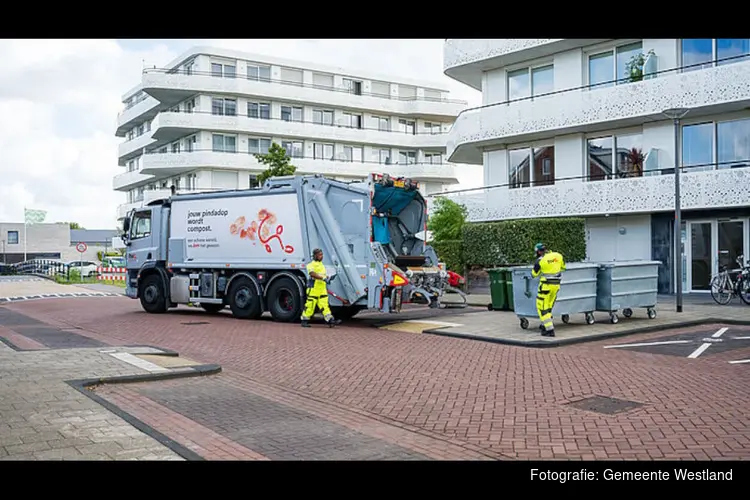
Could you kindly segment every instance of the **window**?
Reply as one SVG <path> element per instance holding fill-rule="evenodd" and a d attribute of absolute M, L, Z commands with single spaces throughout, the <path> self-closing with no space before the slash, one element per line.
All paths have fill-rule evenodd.
<path fill-rule="evenodd" d="M 508 73 L 508 100 L 516 100 L 548 93 L 554 91 L 554 69 L 553 65 L 546 65 L 541 67 L 533 67 L 525 68 L 514 71 Z"/>
<path fill-rule="evenodd" d="M 166 146 L 158 149 L 157 153 L 160 154 L 166 154 L 168 152 L 168 148 Z"/>
<path fill-rule="evenodd" d="M 632 58 L 642 53 L 642 42 L 637 42 L 630 44 L 624 45 L 611 50 L 595 54 L 589 55 L 588 74 L 590 87 L 605 87 L 612 86 L 615 79 L 617 84 L 628 83 L 629 71 L 628 64 Z"/>
<path fill-rule="evenodd" d="M 251 188 L 251 189 L 260 187 L 260 184 L 256 175 L 250 173 L 249 178 L 249 188 Z"/>
<path fill-rule="evenodd" d="M 362 129 L 363 122 L 363 118 L 361 114 L 348 113 L 344 112 L 344 126 L 351 128 Z"/>
<path fill-rule="evenodd" d="M 192 152 L 195 150 L 195 146 L 197 143 L 197 138 L 194 134 L 193 136 L 185 138 L 184 143 L 184 147 L 186 152 Z"/>
<path fill-rule="evenodd" d="M 440 123 L 436 123 L 426 122 L 425 125 L 426 133 L 431 134 L 438 134 L 442 133 L 442 126 Z"/>
<path fill-rule="evenodd" d="M 281 106 L 281 119 L 286 121 L 303 122 L 303 107 Z"/>
<path fill-rule="evenodd" d="M 175 154 L 180 152 L 180 143 L 178 142 L 171 144 L 171 151 L 174 155 Z"/>
<path fill-rule="evenodd" d="M 255 65 L 248 64 L 247 69 L 247 76 L 249 80 L 267 82 L 271 81 L 271 66 Z"/>
<path fill-rule="evenodd" d="M 719 169 L 746 167 L 750 166 L 750 119 L 744 119 L 742 120 L 736 120 L 720 122 L 717 125 L 717 157 Z"/>
<path fill-rule="evenodd" d="M 543 147 L 513 149 L 508 151 L 509 181 L 510 188 L 528 187 L 532 185 L 537 186 L 554 184 L 554 146 L 541 146 Z"/>
<path fill-rule="evenodd" d="M 416 164 L 416 151 L 399 151 L 399 164 Z"/>
<path fill-rule="evenodd" d="M 313 123 L 317 124 L 326 125 L 333 125 L 334 121 L 334 112 L 329 110 L 313 110 Z"/>
<path fill-rule="evenodd" d="M 681 163 L 683 167 L 688 167 L 685 171 L 689 173 L 697 171 L 710 170 L 714 169 L 714 153 L 715 151 L 714 136 L 715 128 L 713 122 L 690 125 L 682 127 L 682 154 Z"/>
<path fill-rule="evenodd" d="M 212 134 L 212 150 L 215 152 L 221 152 L 236 153 L 236 137 L 234 136 L 219 134 Z"/>
<path fill-rule="evenodd" d="M 328 144 L 314 143 L 314 159 L 333 160 L 334 158 L 334 148 L 333 144 Z"/>
<path fill-rule="evenodd" d="M 185 75 L 192 75 L 194 66 L 194 61 L 190 61 L 184 65 L 183 71 Z"/>
<path fill-rule="evenodd" d="M 359 163 L 363 162 L 363 158 L 364 148 L 360 146 L 344 146 L 344 153 L 347 161 L 352 162 L 359 162 Z"/>
<path fill-rule="evenodd" d="M 7 243 L 10 245 L 14 245 L 19 244 L 19 231 L 8 231 L 7 234 Z"/>
<path fill-rule="evenodd" d="M 282 146 L 285 150 L 287 155 L 291 157 L 298 158 L 302 158 L 304 155 L 303 141 L 283 141 Z"/>
<path fill-rule="evenodd" d="M 236 99 L 222 98 L 212 98 L 212 114 L 217 115 L 236 116 L 237 112 L 237 103 Z"/>
<path fill-rule="evenodd" d="M 250 154 L 267 154 L 269 150 L 273 140 L 266 138 L 248 138 L 248 149 Z"/>
<path fill-rule="evenodd" d="M 233 64 L 223 63 L 211 63 L 211 70 L 212 76 L 216 77 L 235 78 L 236 74 L 236 66 Z"/>
<path fill-rule="evenodd" d="M 408 134 L 415 135 L 416 131 L 415 121 L 411 121 L 402 119 L 399 119 L 399 125 L 400 131 Z"/>
<path fill-rule="evenodd" d="M 373 118 L 376 120 L 379 132 L 380 131 L 384 131 L 389 132 L 390 130 L 390 120 L 387 118 L 374 116 Z"/>
<path fill-rule="evenodd" d="M 362 81 L 360 81 L 344 78 L 343 81 L 344 88 L 350 93 L 357 95 L 362 95 Z"/>
<path fill-rule="evenodd" d="M 434 164 L 442 164 L 442 154 L 440 153 L 425 153 L 425 163 Z"/>
<path fill-rule="evenodd" d="M 588 154 L 588 172 L 589 180 L 599 180 L 611 178 L 639 177 L 643 175 L 643 168 L 645 159 L 642 149 L 642 134 L 623 135 L 611 136 L 589 139 L 587 144 Z"/>
<path fill-rule="evenodd" d="M 247 107 L 248 113 L 248 117 L 253 118 L 266 119 L 266 120 L 270 119 L 270 112 L 271 106 L 267 103 L 260 103 L 248 102 Z"/>
<path fill-rule="evenodd" d="M 381 164 L 385 164 L 387 165 L 391 163 L 390 157 L 391 153 L 390 149 L 380 149 L 379 152 L 379 163 Z"/>
<path fill-rule="evenodd" d="M 187 174 L 186 177 L 186 186 L 188 190 L 194 190 L 196 187 L 197 174 Z"/>
<path fill-rule="evenodd" d="M 150 236 L 151 232 L 150 228 L 151 224 L 151 211 L 144 211 L 142 212 L 135 212 L 131 225 L 131 230 L 130 239 L 132 240 Z"/>
<path fill-rule="evenodd" d="M 193 113 L 195 106 L 195 99 L 191 99 L 191 100 L 185 102 L 184 104 L 184 108 L 186 113 Z M 148 128 L 150 131 L 150 122 Z"/>
<path fill-rule="evenodd" d="M 750 38 L 744 39 L 681 39 L 681 55 L 682 57 L 681 66 L 692 66 L 683 69 L 683 71 L 691 71 L 711 67 L 715 64 L 718 65 L 729 64 L 748 60 L 750 53 Z"/>

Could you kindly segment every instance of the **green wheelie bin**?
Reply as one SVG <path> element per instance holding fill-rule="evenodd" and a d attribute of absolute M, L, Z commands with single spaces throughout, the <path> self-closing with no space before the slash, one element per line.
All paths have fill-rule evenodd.
<path fill-rule="evenodd" d="M 491 302 L 487 306 L 490 311 L 495 310 L 500 311 L 509 309 L 508 294 L 507 295 L 509 271 L 507 268 L 494 268 L 488 270 L 490 281 Z"/>
<path fill-rule="evenodd" d="M 512 269 L 507 269 L 506 274 L 506 286 L 507 308 L 510 311 L 514 311 L 514 301 L 513 280 Z"/>

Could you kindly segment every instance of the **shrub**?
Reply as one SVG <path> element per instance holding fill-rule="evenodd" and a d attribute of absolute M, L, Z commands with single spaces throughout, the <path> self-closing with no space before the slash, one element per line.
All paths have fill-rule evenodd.
<path fill-rule="evenodd" d="M 483 223 L 470 223 L 463 227 L 463 259 L 466 264 L 487 267 L 515 265 L 527 265 L 534 261 L 535 255 L 533 250 L 535 243 L 544 242 L 549 249 L 562 253 L 567 262 L 579 262 L 586 258 L 586 243 L 585 220 L 581 218 L 550 218 L 548 219 L 528 219 Z"/>
<path fill-rule="evenodd" d="M 463 240 L 445 240 L 443 241 L 435 241 L 430 243 L 436 252 L 441 262 L 445 263 L 448 270 L 461 274 L 464 272 L 463 245 Z"/>

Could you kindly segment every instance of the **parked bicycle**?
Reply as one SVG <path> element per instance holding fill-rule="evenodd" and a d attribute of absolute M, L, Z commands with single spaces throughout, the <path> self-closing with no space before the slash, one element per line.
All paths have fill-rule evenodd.
<path fill-rule="evenodd" d="M 744 256 L 740 255 L 736 260 L 739 266 L 739 269 L 728 270 L 727 266 L 722 266 L 719 273 L 713 277 L 710 284 L 711 290 L 711 295 L 715 302 L 721 305 L 725 305 L 729 303 L 734 296 L 738 296 L 746 305 L 750 305 L 750 265 L 744 264 Z M 736 275 L 733 279 L 732 275 Z"/>

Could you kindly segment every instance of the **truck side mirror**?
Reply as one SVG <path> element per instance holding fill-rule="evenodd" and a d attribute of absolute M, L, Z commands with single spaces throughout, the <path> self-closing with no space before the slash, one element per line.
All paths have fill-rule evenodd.
<path fill-rule="evenodd" d="M 130 220 L 129 218 L 125 218 L 123 222 L 123 232 L 125 236 L 128 232 L 129 234 L 130 224 Z"/>

